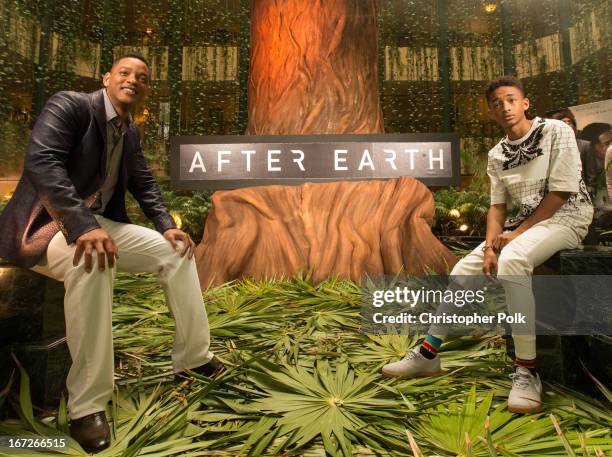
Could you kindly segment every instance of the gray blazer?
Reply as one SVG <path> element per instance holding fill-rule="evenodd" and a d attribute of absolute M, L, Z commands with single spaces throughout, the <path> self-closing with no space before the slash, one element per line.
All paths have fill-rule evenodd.
<path fill-rule="evenodd" d="M 45 252 L 52 237 L 61 229 L 68 243 L 73 243 L 79 236 L 99 226 L 89 207 L 103 182 L 106 162 L 106 121 L 102 89 L 92 93 L 60 92 L 52 96 L 44 107 L 33 128 L 27 148 L 23 174 L 11 199 L 0 217 L 0 256 L 18 265 L 28 268 L 36 264 Z M 141 148 L 137 128 L 131 123 L 124 137 L 123 155 L 117 184 L 114 193 L 105 210 L 104 217 L 120 222 L 130 223 L 125 206 L 125 190 L 130 192 L 159 232 L 176 227 L 162 199 L 159 188 L 149 169 Z"/>

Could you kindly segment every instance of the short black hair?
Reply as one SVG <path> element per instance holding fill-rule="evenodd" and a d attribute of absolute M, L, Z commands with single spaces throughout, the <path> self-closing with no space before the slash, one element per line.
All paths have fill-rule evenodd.
<path fill-rule="evenodd" d="M 490 98 L 493 92 L 500 87 L 504 87 L 509 86 L 518 88 L 523 96 L 525 98 L 525 91 L 522 82 L 516 76 L 505 75 L 492 80 L 487 84 L 485 92 L 487 103 L 490 103 Z"/>
<path fill-rule="evenodd" d="M 575 116 L 572 111 L 568 108 L 562 108 L 548 111 L 544 114 L 544 118 L 552 119 L 561 120 L 565 118 L 569 118 L 575 129 L 577 126 L 577 124 Z"/>
<path fill-rule="evenodd" d="M 137 59 L 141 61 L 146 64 L 149 69 L 150 69 L 150 67 L 149 63 L 146 58 L 142 55 L 138 53 L 134 52 L 128 52 L 116 58 L 115 59 L 112 64 L 111 69 L 121 60 L 127 58 L 132 58 Z"/>
<path fill-rule="evenodd" d="M 589 141 L 594 146 L 599 140 L 599 136 L 604 133 L 611 130 L 611 125 L 607 123 L 594 122 L 589 124 L 583 128 L 580 134 L 581 139 Z"/>

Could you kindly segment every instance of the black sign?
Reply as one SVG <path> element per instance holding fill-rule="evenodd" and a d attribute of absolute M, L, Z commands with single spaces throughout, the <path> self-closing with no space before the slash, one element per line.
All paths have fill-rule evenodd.
<path fill-rule="evenodd" d="M 173 188 L 194 190 L 213 189 L 227 189 L 252 186 L 276 184 L 292 185 L 307 182 L 321 182 L 394 178 L 404 176 L 414 177 L 431 186 L 460 185 L 459 141 L 456 134 L 437 134 L 332 135 L 276 136 L 218 136 L 176 137 L 171 140 L 171 180 Z"/>

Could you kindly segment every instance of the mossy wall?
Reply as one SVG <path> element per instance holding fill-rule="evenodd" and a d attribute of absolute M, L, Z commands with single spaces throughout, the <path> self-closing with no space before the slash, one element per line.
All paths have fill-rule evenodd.
<path fill-rule="evenodd" d="M 138 107 L 135 118 L 141 129 L 145 151 L 158 175 L 168 174 L 168 139 L 174 135 L 244 134 L 247 123 L 247 79 L 249 66 L 251 1 L 245 0 L 0 0 L 0 125 L 3 137 L 0 143 L 0 182 L 13 182 L 20 174 L 29 131 L 46 99 L 57 90 L 94 90 L 115 56 L 130 49 L 143 53 L 152 63 L 153 93 L 145 105 Z M 548 109 L 610 99 L 611 33 L 606 21 L 611 15 L 611 0 L 497 0 L 377 0 L 380 94 L 386 132 L 425 132 L 456 131 L 461 136 L 465 173 L 477 172 L 486 151 L 501 133 L 487 117 L 483 91 L 487 80 L 503 73 L 516 74 L 523 79 L 532 102 L 531 115 L 540 114 Z"/>

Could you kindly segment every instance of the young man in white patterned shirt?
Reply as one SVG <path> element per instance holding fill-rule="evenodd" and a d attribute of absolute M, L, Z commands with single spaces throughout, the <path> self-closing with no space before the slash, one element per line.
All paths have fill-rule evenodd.
<path fill-rule="evenodd" d="M 535 305 L 531 284 L 532 270 L 558 251 L 577 247 L 585 236 L 592 219 L 593 209 L 586 187 L 581 177 L 581 162 L 574 133 L 570 127 L 561 121 L 536 117 L 530 120 L 524 115 L 529 106 L 521 81 L 516 78 L 505 76 L 489 82 L 486 92 L 489 114 L 504 130 L 506 135 L 488 154 L 488 173 L 491 183 L 491 205 L 488 211 L 486 241 L 457 263 L 450 274 L 461 286 L 462 277 L 477 275 L 498 276 L 504 286 L 509 314 L 519 312 L 526 316 L 527 321 L 535 325 Z M 535 370 L 536 348 L 535 331 L 513 334 L 516 356 L 512 387 L 508 401 L 508 410 L 518 413 L 532 413 L 541 410 L 541 382 Z M 382 370 L 383 375 L 406 378 L 435 375 L 440 372 L 440 358 L 437 352 L 445 335 L 443 328 L 432 326 L 420 347 L 412 349 L 402 361 L 385 365 Z M 507 218 L 508 196 L 520 204 L 520 210 L 515 217 Z M 478 278 L 469 281 L 472 288 Z"/>

